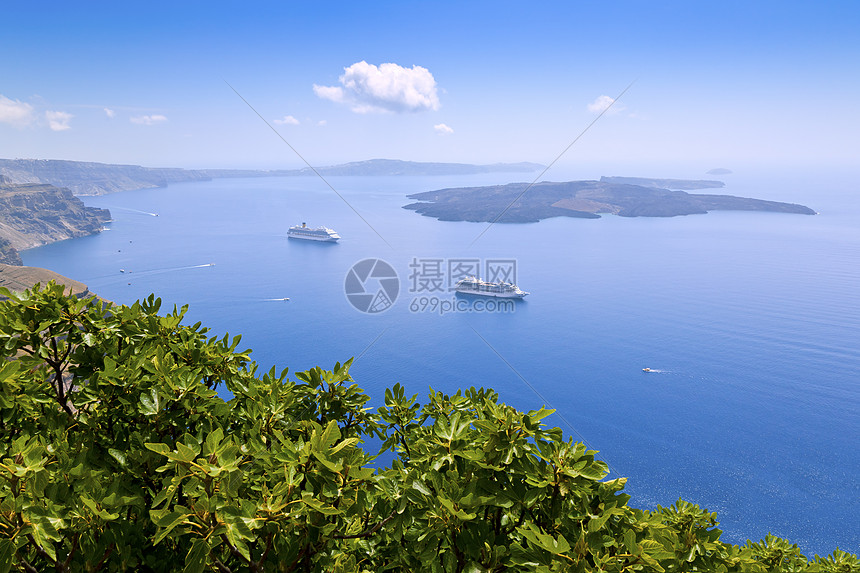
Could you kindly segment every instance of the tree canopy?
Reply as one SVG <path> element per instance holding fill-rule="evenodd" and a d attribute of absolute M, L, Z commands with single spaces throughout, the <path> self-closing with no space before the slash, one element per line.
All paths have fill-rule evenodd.
<path fill-rule="evenodd" d="M 66 295 L 61 286 L 52 283 L 21 293 L 0 292 L 9 299 L 0 303 L 0 448 L 0 571 L 170 571 L 469 572 L 686 572 L 860 572 L 857 556 L 838 550 L 826 557 L 806 558 L 794 543 L 772 536 L 740 546 L 722 542 L 716 514 L 684 501 L 649 511 L 630 506 L 624 479 L 607 479 L 607 466 L 589 449 L 542 423 L 551 410 L 522 412 L 502 403 L 493 389 L 473 388 L 450 395 L 431 390 L 424 405 L 397 384 L 384 392 L 383 405 L 374 410 L 349 374 L 351 359 L 328 370 L 258 372 L 248 350 L 238 350 L 239 337 L 213 337 L 201 324 L 183 325 L 185 307 L 160 314 L 161 301 L 153 296 L 127 307 Z M 383 468 L 376 456 L 387 452 L 394 460 Z M 219 398 L 218 388 L 228 389 L 231 400 Z M 382 444 L 379 452 L 368 452 L 369 442 Z"/>

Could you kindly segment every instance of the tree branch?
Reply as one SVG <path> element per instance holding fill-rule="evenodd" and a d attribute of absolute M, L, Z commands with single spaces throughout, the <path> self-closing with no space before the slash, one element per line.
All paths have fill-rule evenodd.
<path fill-rule="evenodd" d="M 250 560 L 245 558 L 242 554 L 234 545 L 230 543 L 225 533 L 220 536 L 222 540 L 227 546 L 230 550 L 232 555 L 242 561 L 249 564 L 252 562 Z"/>
<path fill-rule="evenodd" d="M 109 557 L 112 553 L 114 545 L 110 544 L 106 549 L 101 559 L 93 571 L 99 571 L 106 563 Z"/>
<path fill-rule="evenodd" d="M 370 537 L 374 534 L 383 526 L 397 515 L 397 510 L 395 509 L 385 518 L 371 528 L 366 530 L 362 533 L 349 535 L 342 535 L 336 534 L 332 535 L 332 539 L 353 539 Z"/>

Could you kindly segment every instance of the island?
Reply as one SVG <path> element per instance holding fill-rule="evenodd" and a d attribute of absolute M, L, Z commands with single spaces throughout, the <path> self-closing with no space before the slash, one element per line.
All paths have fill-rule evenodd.
<path fill-rule="evenodd" d="M 450 188 L 407 195 L 417 201 L 402 207 L 426 216 L 445 221 L 495 222 L 515 223 L 536 222 L 546 218 L 562 216 L 594 219 L 603 214 L 612 214 L 624 217 L 668 217 L 705 213 L 715 210 L 765 211 L 814 215 L 815 211 L 803 205 L 724 195 L 704 194 L 690 194 L 678 188 L 697 189 L 724 186 L 721 181 L 602 177 L 599 181 L 540 182 L 533 185 L 523 183 L 478 187 Z"/>

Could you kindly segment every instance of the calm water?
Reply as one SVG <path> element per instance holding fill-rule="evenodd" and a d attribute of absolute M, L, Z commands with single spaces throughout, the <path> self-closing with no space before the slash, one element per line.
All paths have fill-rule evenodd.
<path fill-rule="evenodd" d="M 216 333 L 240 334 L 260 365 L 301 370 L 358 356 L 352 375 L 378 404 L 385 388 L 399 382 L 424 399 L 429 387 L 448 392 L 473 385 L 495 387 L 503 401 L 527 410 L 544 404 L 520 377 L 528 381 L 573 427 L 556 415 L 547 420 L 583 437 L 627 484 L 635 506 L 669 505 L 681 497 L 718 512 L 726 541 L 758 540 L 769 532 L 797 542 L 807 554 L 860 549 L 860 202 L 849 177 L 780 174 L 726 176 L 728 194 L 805 203 L 821 213 L 817 216 L 730 212 L 665 219 L 549 219 L 538 224 L 496 225 L 470 247 L 486 224 L 440 222 L 400 209 L 409 193 L 453 186 L 503 183 L 528 179 L 515 174 L 424 178 L 330 178 L 330 182 L 387 242 L 389 246 L 319 180 L 308 178 L 219 180 L 84 199 L 88 205 L 110 208 L 115 220 L 103 234 L 23 252 L 24 264 L 49 268 L 82 281 L 105 298 L 126 304 L 154 292 L 169 304 L 190 304 L 190 323 L 200 319 Z M 411 292 L 410 261 L 447 261 L 455 259 L 516 259 L 518 284 L 532 294 L 510 313 L 409 311 L 422 293 Z M 401 281 L 400 297 L 388 311 L 370 316 L 354 309 L 344 295 L 344 279 L 352 264 L 369 257 L 383 258 L 396 269 Z M 285 239 L 286 227 L 301 222 L 332 227 L 344 237 L 336 246 Z M 553 174 L 552 180 L 595 177 L 601 173 Z M 695 173 L 662 172 L 654 176 L 702 177 Z"/>

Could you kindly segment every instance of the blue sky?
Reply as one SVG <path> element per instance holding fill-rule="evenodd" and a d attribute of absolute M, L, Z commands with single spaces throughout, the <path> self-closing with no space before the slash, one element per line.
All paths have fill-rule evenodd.
<path fill-rule="evenodd" d="M 561 160 L 565 162 L 643 163 L 685 161 L 712 167 L 744 163 L 834 165 L 855 163 L 860 147 L 860 3 L 854 2 L 622 2 L 374 2 L 271 2 L 246 6 L 215 2 L 34 2 L 5 5 L 0 50 L 0 157 L 54 158 L 156 166 L 283 168 L 302 163 L 227 85 L 231 85 L 312 164 L 321 165 L 380 157 L 424 161 L 492 162 L 505 161 L 551 162 L 598 114 L 600 105 L 634 84 Z"/>

